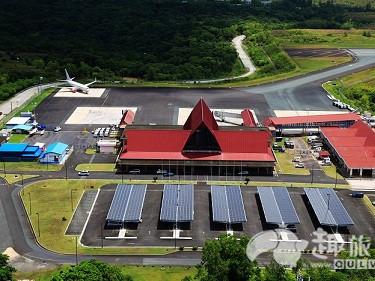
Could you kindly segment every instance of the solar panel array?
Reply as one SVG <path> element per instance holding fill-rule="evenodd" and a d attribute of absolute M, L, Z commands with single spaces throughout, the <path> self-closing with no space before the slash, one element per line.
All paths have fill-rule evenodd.
<path fill-rule="evenodd" d="M 164 186 L 162 202 L 161 210 L 160 215 L 160 221 L 173 222 L 188 222 L 193 220 L 194 214 L 194 194 L 193 185 L 188 184 L 180 185 L 166 184 Z"/>
<path fill-rule="evenodd" d="M 242 223 L 247 221 L 240 186 L 211 186 L 211 196 L 212 202 L 213 220 L 214 222 L 229 223 Z"/>
<path fill-rule="evenodd" d="M 287 189 L 284 187 L 258 187 L 258 192 L 267 223 L 283 225 L 288 224 L 299 224 L 300 222 L 297 214 L 289 194 Z"/>
<path fill-rule="evenodd" d="M 118 184 L 108 212 L 106 220 L 109 224 L 122 224 L 126 222 L 141 222 L 141 214 L 143 206 L 146 190 L 147 185 L 130 185 Z"/>
<path fill-rule="evenodd" d="M 307 197 L 321 225 L 338 226 L 346 226 L 354 224 L 350 216 L 341 202 L 336 193 L 333 189 L 304 188 L 304 190 Z"/>

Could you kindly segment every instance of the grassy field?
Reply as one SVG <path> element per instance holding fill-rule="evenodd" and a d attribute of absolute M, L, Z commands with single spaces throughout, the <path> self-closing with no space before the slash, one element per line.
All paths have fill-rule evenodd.
<path fill-rule="evenodd" d="M 180 281 L 186 276 L 194 276 L 196 272 L 196 267 L 175 267 L 141 266 L 120 266 L 123 273 L 133 276 L 134 281 L 146 281 L 150 280 L 151 275 L 153 281 Z M 54 272 L 57 272 L 68 266 L 60 266 L 55 269 L 47 270 L 43 270 L 35 272 L 16 272 L 13 276 L 18 280 L 28 280 L 45 281 L 50 280 Z"/>
<path fill-rule="evenodd" d="M 85 170 L 99 172 L 114 172 L 115 170 L 115 164 L 107 163 L 90 163 L 92 164 L 86 163 L 81 163 L 83 164 L 78 164 L 75 169 L 77 171 L 81 171 Z"/>
<path fill-rule="evenodd" d="M 276 167 L 279 174 L 301 175 L 309 175 L 310 173 L 308 169 L 304 168 L 295 168 L 295 164 L 296 163 L 292 162 L 294 155 L 288 150 L 287 149 L 284 153 L 276 152 L 275 153 L 277 160 L 277 165 Z"/>
<path fill-rule="evenodd" d="M 323 87 L 328 93 L 341 101 L 350 105 L 354 108 L 359 109 L 361 112 L 366 111 L 372 111 L 366 107 L 364 107 L 364 103 L 359 99 L 352 99 L 345 95 L 346 90 L 351 88 L 356 89 L 355 87 L 360 87 L 364 86 L 370 89 L 372 88 L 375 89 L 375 68 L 371 68 L 366 70 L 354 73 L 340 78 L 336 80 L 327 82 L 323 84 Z M 361 94 L 360 89 L 352 91 Z"/>
<path fill-rule="evenodd" d="M 29 179 L 31 178 L 38 177 L 38 175 L 30 175 L 12 174 L 8 174 L 0 173 L 0 177 L 7 181 L 8 184 L 13 184 L 17 182 L 21 182 L 23 177 L 23 180 Z"/>
<path fill-rule="evenodd" d="M 323 171 L 327 176 L 335 179 L 336 177 L 336 167 L 333 165 L 329 166 L 323 166 L 322 169 Z M 343 179 L 342 175 L 339 173 L 337 173 L 337 179 Z"/>
<path fill-rule="evenodd" d="M 27 172 L 38 171 L 60 171 L 62 167 L 62 165 L 53 165 L 41 164 L 38 162 L 2 162 L 4 163 L 0 163 L 0 168 L 3 168 L 5 164 L 5 167 L 6 171 L 23 171 Z"/>
<path fill-rule="evenodd" d="M 375 45 L 375 30 L 351 29 L 352 30 L 316 29 L 292 29 L 288 30 L 276 30 L 272 33 L 280 39 L 281 43 L 284 48 L 373 48 Z M 373 35 L 370 37 L 362 36 L 364 31 L 368 31 Z"/>
<path fill-rule="evenodd" d="M 25 141 L 25 139 L 29 136 L 26 134 L 11 134 L 11 135 L 8 142 L 11 143 L 21 143 Z"/>
<path fill-rule="evenodd" d="M 75 207 L 78 204 L 79 200 L 85 189 L 91 188 L 96 189 L 106 184 L 115 183 L 120 183 L 122 180 L 59 180 L 55 179 L 42 181 L 29 185 L 21 192 L 21 196 L 33 227 L 35 233 L 37 233 L 37 217 L 36 213 L 40 213 L 40 231 L 41 235 L 37 241 L 44 247 L 55 252 L 68 253 L 74 253 L 75 249 L 75 236 L 65 236 L 65 231 L 73 214 L 71 207 L 71 198 Z M 92 248 L 79 246 L 79 253 L 92 254 L 138 254 L 160 255 L 174 252 L 175 248 L 160 248 L 156 247 L 142 248 L 131 247 L 115 248 Z M 30 206 L 29 195 L 31 199 L 31 216 L 29 210 Z"/>

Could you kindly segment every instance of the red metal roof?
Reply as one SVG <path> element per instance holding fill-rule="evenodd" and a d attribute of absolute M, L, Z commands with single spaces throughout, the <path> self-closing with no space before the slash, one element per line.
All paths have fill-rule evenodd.
<path fill-rule="evenodd" d="M 253 114 L 250 109 L 246 109 L 242 111 L 241 114 L 243 121 L 243 125 L 249 127 L 256 127 L 257 125 L 254 117 Z"/>
<path fill-rule="evenodd" d="M 207 127 L 210 131 L 218 129 L 218 125 L 213 115 L 213 114 L 203 99 L 200 99 L 191 112 L 183 127 L 186 130 L 190 130 L 194 131 L 203 124 Z"/>
<path fill-rule="evenodd" d="M 121 126 L 119 127 L 129 125 L 133 123 L 135 115 L 131 110 L 127 110 L 124 112 L 119 125 Z"/>
<path fill-rule="evenodd" d="M 352 169 L 369 168 L 375 168 L 375 133 L 367 124 L 362 121 L 357 121 L 355 124 L 348 128 L 322 128 L 321 131 L 324 136 L 343 160 L 348 168 Z"/>
<path fill-rule="evenodd" d="M 342 113 L 338 114 L 315 115 L 303 116 L 280 117 L 270 117 L 265 120 L 264 124 L 267 126 L 279 126 L 284 125 L 299 124 L 321 122 L 329 122 L 352 121 L 357 121 L 361 120 L 360 116 L 354 113 Z"/>
<path fill-rule="evenodd" d="M 255 161 L 270 161 L 274 163 L 275 159 L 270 146 L 270 134 L 268 130 L 251 130 L 240 127 L 236 130 L 232 129 L 219 128 L 210 110 L 202 99 L 200 100 L 191 113 L 182 129 L 180 127 L 160 129 L 161 128 L 133 129 L 129 128 L 125 131 L 127 143 L 120 155 L 120 159 L 148 159 L 171 160 L 206 160 Z M 183 152 L 185 145 L 196 130 L 201 130 L 202 126 L 207 127 L 210 131 L 220 147 L 220 151 L 215 153 L 191 152 L 187 153 Z"/>

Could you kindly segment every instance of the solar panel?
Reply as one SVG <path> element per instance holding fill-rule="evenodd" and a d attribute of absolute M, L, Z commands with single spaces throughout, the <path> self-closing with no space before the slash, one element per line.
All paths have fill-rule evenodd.
<path fill-rule="evenodd" d="M 211 186 L 211 194 L 212 204 L 213 220 L 214 222 L 229 223 L 241 223 L 247 221 L 243 203 L 243 200 L 240 188 L 239 186 Z"/>
<path fill-rule="evenodd" d="M 308 188 L 303 189 L 321 225 L 340 226 L 344 226 L 353 225 L 354 223 L 336 193 L 333 189 L 326 189 Z"/>
<path fill-rule="evenodd" d="M 141 215 L 143 207 L 145 195 L 146 193 L 146 185 L 132 185 L 132 189 L 128 200 L 128 204 L 124 217 L 124 222 L 137 222 L 141 221 Z"/>
<path fill-rule="evenodd" d="M 109 224 L 121 224 L 125 222 L 139 222 L 141 219 L 141 214 L 143 206 L 146 190 L 147 185 L 126 185 L 118 184 L 113 198 L 106 219 Z"/>
<path fill-rule="evenodd" d="M 258 192 L 267 223 L 276 224 L 299 224 L 299 219 L 293 204 L 289 195 L 288 190 L 284 187 L 258 187 Z"/>
<path fill-rule="evenodd" d="M 113 198 L 111 204 L 106 220 L 111 223 L 122 223 L 123 221 L 124 214 L 127 206 L 128 200 L 129 195 L 131 190 L 131 185 L 118 185 L 117 187 Z"/>
<path fill-rule="evenodd" d="M 188 184 L 184 185 L 178 185 L 166 184 L 164 186 L 162 204 L 160 215 L 160 220 L 170 222 L 187 222 L 193 220 L 194 212 L 193 208 L 194 204 L 194 197 L 193 186 Z"/>

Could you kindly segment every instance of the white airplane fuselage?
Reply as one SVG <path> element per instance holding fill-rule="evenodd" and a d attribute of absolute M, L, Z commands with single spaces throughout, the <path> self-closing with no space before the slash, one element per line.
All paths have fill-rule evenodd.
<path fill-rule="evenodd" d="M 71 81 L 67 81 L 67 82 L 72 88 L 72 92 L 75 92 L 80 91 L 86 93 L 88 93 L 89 87 L 84 85 L 85 84 L 78 83 L 80 82 Z"/>

